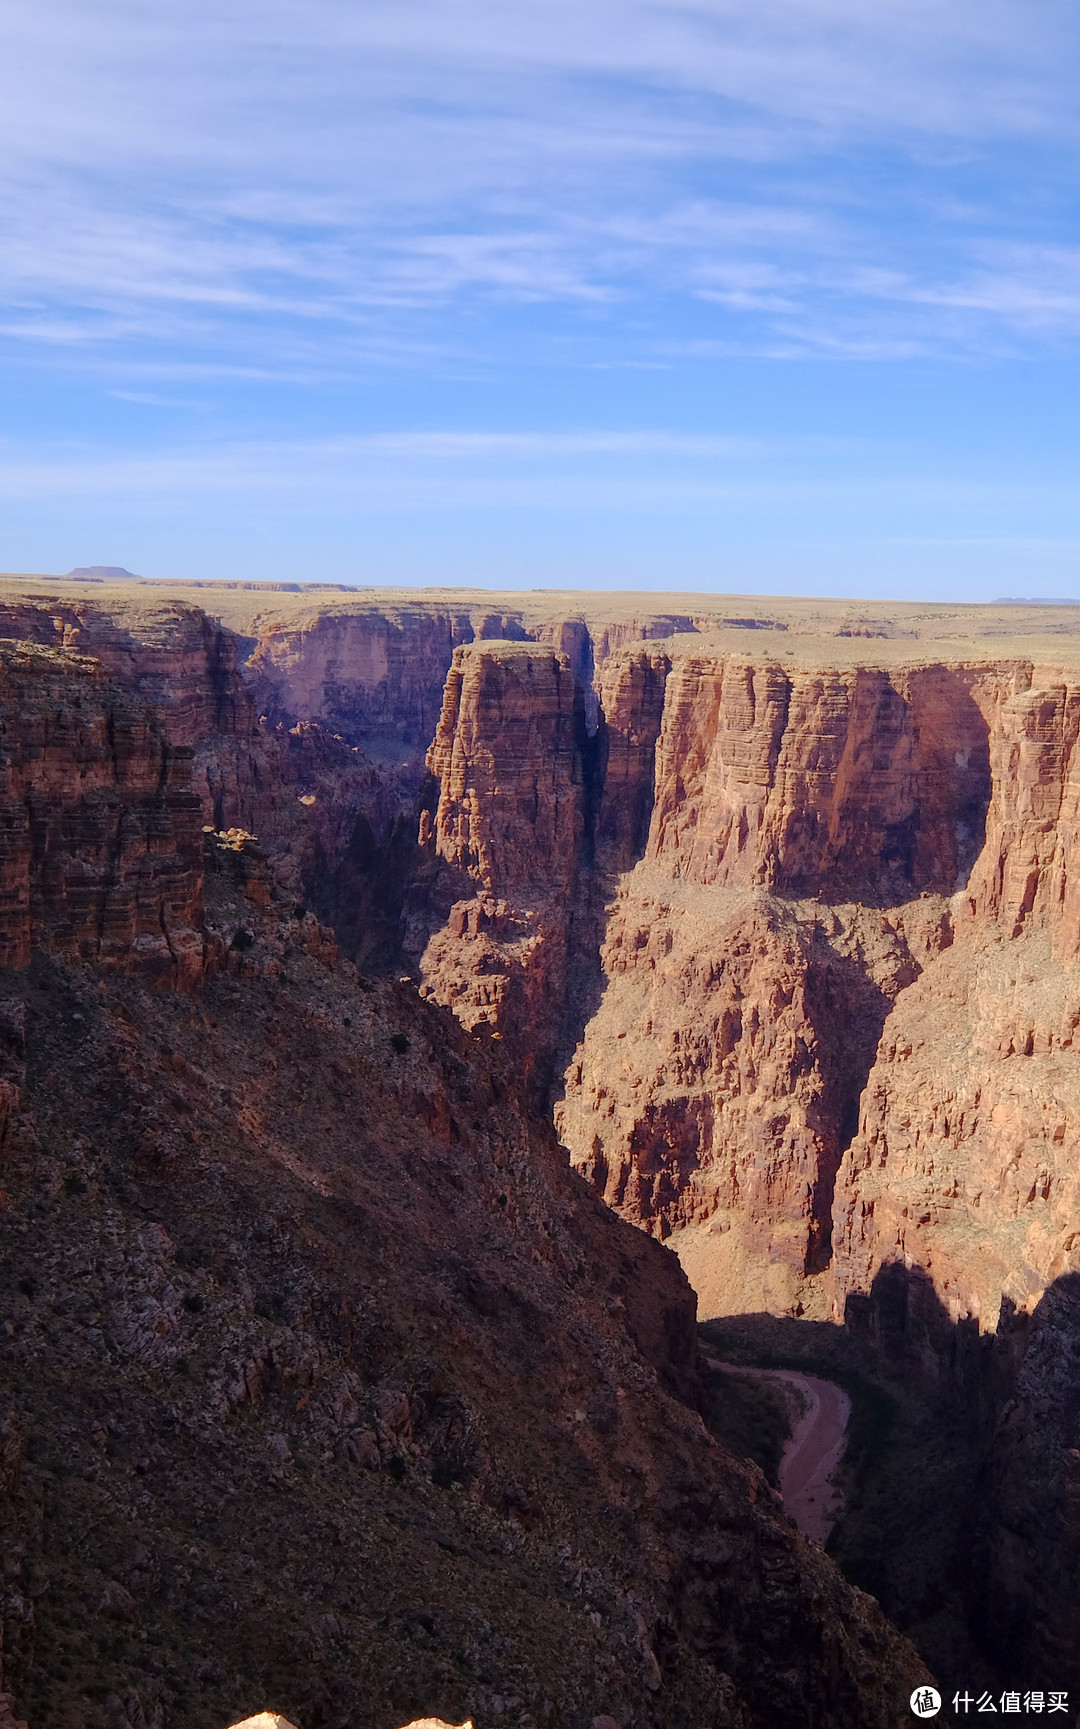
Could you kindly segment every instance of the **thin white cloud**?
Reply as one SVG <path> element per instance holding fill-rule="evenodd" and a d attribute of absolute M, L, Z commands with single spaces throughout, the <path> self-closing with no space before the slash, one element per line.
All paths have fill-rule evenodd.
<path fill-rule="evenodd" d="M 315 493 L 367 484 L 382 487 L 396 478 L 407 488 L 421 475 L 446 474 L 450 487 L 458 487 L 463 470 L 493 475 L 499 482 L 514 471 L 564 467 L 569 476 L 584 461 L 599 468 L 661 461 L 736 464 L 760 457 L 766 447 L 758 440 L 666 432 L 630 432 L 598 430 L 566 433 L 445 431 L 386 433 L 295 442 L 237 442 L 147 456 L 129 454 L 104 459 L 92 452 L 34 458 L 0 447 L 0 494 L 12 498 L 162 493 L 284 488 Z"/>
<path fill-rule="evenodd" d="M 716 352 L 968 351 L 1072 331 L 1074 294 L 1039 257 L 1038 217 L 1020 200 L 1005 219 L 994 194 L 1003 151 L 1057 153 L 1078 142 L 1072 75 L 1080 17 L 1064 0 L 949 0 L 635 0 L 322 0 L 192 0 L 178 11 L 149 0 L 9 0 L 0 29 L 0 187 L 2 334 L 59 352 L 106 343 L 131 355 L 155 349 L 161 366 L 229 364 L 248 374 L 324 364 L 430 352 L 425 315 L 482 298 L 496 307 L 551 305 L 579 318 L 590 343 L 604 313 L 628 362 L 649 356 L 640 312 L 673 296 L 713 312 L 715 334 L 682 333 Z M 889 157 L 885 199 L 868 159 Z M 448 352 L 463 341 L 444 320 L 438 339 Z M 1073 183 L 1061 160 L 1061 201 Z"/>
<path fill-rule="evenodd" d="M 1039 479 L 968 470 L 929 471 L 910 451 L 823 439 L 766 440 L 654 431 L 597 431 L 480 433 L 454 430 L 381 434 L 302 441 L 210 443 L 148 455 L 130 452 L 105 458 L 86 449 L 36 456 L 0 447 L 0 497 L 27 507 L 55 500 L 69 511 L 91 502 L 95 511 L 150 506 L 155 512 L 194 502 L 209 510 L 283 512 L 292 521 L 351 512 L 361 523 L 393 514 L 543 511 L 582 513 L 587 518 L 655 511 L 704 510 L 774 524 L 777 534 L 793 519 L 820 522 L 831 534 L 839 517 L 912 520 L 906 513 L 977 520 L 990 539 L 993 525 L 1021 514 L 1073 518 L 1072 478 L 1049 474 Z"/>
<path fill-rule="evenodd" d="M 10 65 L 35 64 L 35 86 L 53 98 L 50 112 L 31 111 L 25 75 L 11 77 L 11 125 L 29 118 L 36 139 L 47 137 L 59 158 L 90 124 L 103 151 L 125 159 L 133 137 L 157 155 L 191 156 L 227 145 L 218 161 L 250 164 L 268 138 L 251 136 L 251 123 L 272 107 L 279 121 L 276 156 L 284 157 L 297 135 L 296 121 L 322 111 L 329 136 L 362 135 L 364 116 L 339 111 L 361 93 L 383 106 L 420 98 L 445 115 L 463 95 L 490 110 L 508 79 L 531 87 L 546 82 L 630 80 L 651 91 L 695 92 L 793 121 L 876 133 L 900 127 L 961 136 L 1047 131 L 1073 116 L 1068 56 L 1076 41 L 1076 11 L 1063 0 L 1042 0 L 1037 14 L 1014 0 L 805 0 L 634 0 L 433 0 L 369 0 L 361 7 L 344 0 L 192 1 L 178 12 L 145 0 L 56 0 L 46 11 L 27 0 L 12 0 L 5 12 Z M 172 141 L 160 122 L 183 116 L 190 130 Z"/>

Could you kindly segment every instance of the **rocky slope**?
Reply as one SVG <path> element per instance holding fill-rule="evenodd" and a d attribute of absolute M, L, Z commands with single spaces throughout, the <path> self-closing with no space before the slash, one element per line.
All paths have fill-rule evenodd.
<path fill-rule="evenodd" d="M 720 1448 L 697 1415 L 693 1294 L 669 1252 L 617 1219 L 571 1170 L 549 1124 L 530 1109 L 519 1063 L 485 1030 L 468 1030 L 408 981 L 363 979 L 292 889 L 297 857 L 286 841 L 312 807 L 262 777 L 289 768 L 292 734 L 244 729 L 198 736 L 186 756 L 137 688 L 72 649 L 38 646 L 5 652 L 0 702 L 12 786 L 1 829 L 28 873 L 27 916 L 0 976 L 3 1357 L 0 1361 L 0 1502 L 5 1568 L 1 1686 L 34 1729 L 212 1729 L 272 1703 L 297 1721 L 330 1729 L 387 1729 L 420 1713 L 575 1729 L 606 1712 L 625 1728 L 890 1725 L 922 1666 L 877 1610 L 797 1533 L 758 1471 Z M 272 827 L 272 846 L 208 824 L 188 776 L 215 753 Z M 154 908 L 160 937 L 198 937 L 198 974 L 139 965 L 141 921 Z M 457 868 L 468 870 L 477 838 L 462 818 Z M 19 840 L 25 808 L 32 811 L 30 854 Z M 73 896 L 72 859 L 91 880 Z M 549 653 L 550 683 L 568 677 Z"/>

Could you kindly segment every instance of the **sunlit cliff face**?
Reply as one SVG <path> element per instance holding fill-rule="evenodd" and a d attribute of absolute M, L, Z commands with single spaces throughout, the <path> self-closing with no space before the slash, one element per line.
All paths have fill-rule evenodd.
<path fill-rule="evenodd" d="M 927 659 L 912 648 L 853 665 L 848 642 L 827 666 L 825 643 L 754 656 L 678 640 L 608 654 L 595 679 L 601 723 L 594 741 L 575 731 L 561 688 L 566 661 L 529 647 L 479 643 L 458 650 L 430 767 L 440 784 L 421 834 L 443 869 L 441 908 L 421 961 L 427 990 L 467 1020 L 486 1020 L 530 1051 L 562 1051 L 551 1069 L 558 1127 L 577 1165 L 615 1209 L 677 1248 L 708 1313 L 760 1308 L 834 1317 L 895 1258 L 926 1271 L 947 1314 L 993 1328 L 1002 1301 L 1029 1309 L 1056 1276 L 1073 1269 L 1075 1098 L 1067 1063 L 1080 1008 L 1076 983 L 1076 738 L 1080 683 L 1064 669 L 1013 656 Z"/>

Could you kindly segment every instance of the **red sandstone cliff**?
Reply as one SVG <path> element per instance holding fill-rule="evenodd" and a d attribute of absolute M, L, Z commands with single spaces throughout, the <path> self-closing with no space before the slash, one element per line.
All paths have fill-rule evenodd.
<path fill-rule="evenodd" d="M 25 967 L 37 945 L 62 955 L 133 967 L 163 984 L 192 988 L 202 972 L 203 837 L 200 804 L 191 787 L 192 748 L 171 743 L 155 712 L 106 677 L 99 664 L 70 651 L 9 643 L 0 648 L 0 841 L 0 966 Z"/>
<path fill-rule="evenodd" d="M 988 783 L 986 729 L 966 671 L 941 667 L 818 669 L 681 652 L 669 664 L 656 734 L 658 662 L 641 736 L 656 739 L 649 829 L 640 864 L 617 882 L 603 943 L 604 993 L 570 1068 L 557 1119 L 579 1165 L 619 1209 L 664 1236 L 674 1230 L 709 1307 L 823 1307 L 830 1298 L 819 1277 L 829 1265 L 833 1184 L 884 1020 L 893 1001 L 951 936 L 949 896 L 974 859 Z M 635 726 L 632 694 L 643 675 L 641 652 L 605 668 L 608 702 L 623 734 Z M 600 814 L 626 804 L 618 779 L 600 797 Z"/>
<path fill-rule="evenodd" d="M 93 657 L 124 686 L 153 707 L 175 746 L 192 745 L 211 733 L 228 735 L 248 728 L 250 704 L 236 663 L 236 639 L 196 605 L 146 598 L 103 601 L 77 594 L 29 595 L 0 593 L 0 636 L 65 649 Z"/>
<path fill-rule="evenodd" d="M 1053 1072 L 1080 1019 L 1067 966 L 1074 956 L 1075 701 L 1067 684 L 1022 661 L 831 666 L 659 647 L 610 653 L 596 674 L 600 727 L 592 743 L 555 718 L 569 710 L 533 649 L 495 644 L 459 651 L 430 764 L 441 791 L 424 839 L 458 876 L 452 898 L 445 886 L 423 965 L 428 989 L 469 1022 L 487 1018 L 507 1036 L 553 1051 L 578 1012 L 581 1037 L 555 1117 L 578 1165 L 614 1207 L 677 1245 L 708 1307 L 837 1314 L 889 1258 L 908 1255 L 930 1271 L 948 1308 L 992 1321 L 1003 1293 L 1025 1305 L 1072 1263 L 1074 1105 L 1069 1078 Z M 567 999 L 567 983 L 593 934 L 596 885 L 611 896 L 598 924 L 603 982 L 598 1003 Z"/>
<path fill-rule="evenodd" d="M 466 1026 L 488 1025 L 510 1039 L 521 1061 L 547 1079 L 564 1009 L 569 935 L 581 873 L 585 820 L 583 692 L 566 656 L 531 644 L 475 644 L 457 649 L 447 681 L 443 711 L 427 764 L 438 786 L 437 803 L 421 817 L 420 842 L 433 858 L 423 904 L 435 927 L 418 962 L 425 994 L 450 1006 Z"/>
<path fill-rule="evenodd" d="M 573 1067 L 560 1122 L 578 1161 L 626 1212 L 662 1231 L 694 1224 L 682 1247 L 699 1287 L 720 1307 L 797 1306 L 835 1313 L 897 1255 L 928 1270 L 953 1316 L 971 1313 L 993 1326 L 1002 1295 L 1028 1308 L 1054 1278 L 1075 1267 L 1077 1103 L 1068 1061 L 1080 1006 L 1071 964 L 1076 954 L 1076 691 L 1067 681 L 1024 663 L 820 673 L 687 658 L 668 679 L 650 835 L 642 864 L 622 883 L 604 945 L 609 984 Z"/>
<path fill-rule="evenodd" d="M 1077 724 L 1080 687 L 1048 670 L 1026 666 L 985 703 L 993 780 L 982 851 L 956 904 L 956 942 L 901 999 L 887 1025 L 865 1092 L 860 1125 L 841 1172 L 837 1201 L 837 1300 L 863 1287 L 884 1258 L 901 1257 L 925 1267 L 953 1316 L 969 1313 L 993 1328 L 1002 1299 L 1030 1310 L 1053 1279 L 1078 1270 L 1076 1148 L 1080 1113 L 1072 1056 L 1080 1015 L 1077 932 Z"/>

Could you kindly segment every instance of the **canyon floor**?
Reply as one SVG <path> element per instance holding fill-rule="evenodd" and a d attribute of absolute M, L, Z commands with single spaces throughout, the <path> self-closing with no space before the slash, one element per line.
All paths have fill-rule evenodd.
<path fill-rule="evenodd" d="M 0 577 L 0 1080 L 4 1299 L 0 1479 L 6 1574 L 0 1683 L 33 1729 L 211 1729 L 271 1705 L 310 1729 L 386 1729 L 415 1715 L 579 1729 L 606 1715 L 624 1728 L 897 1724 L 914 1681 L 1080 1691 L 1080 1240 L 1075 1039 L 1080 1020 L 1080 608 L 910 606 L 727 597 L 90 582 Z M 852 1398 L 840 1517 L 824 1550 L 801 1537 L 772 1486 L 778 1415 L 709 1376 L 694 1311 L 717 1355 L 766 1370 L 838 1380 Z"/>

